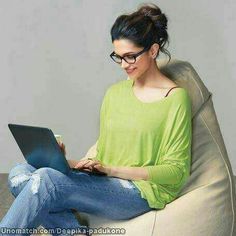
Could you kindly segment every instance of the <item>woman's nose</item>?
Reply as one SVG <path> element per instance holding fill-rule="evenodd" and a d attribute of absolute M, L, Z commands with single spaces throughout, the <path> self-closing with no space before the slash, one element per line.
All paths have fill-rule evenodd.
<path fill-rule="evenodd" d="M 123 59 L 122 58 L 121 64 L 121 68 L 125 69 L 129 67 L 129 63 L 128 63 Z"/>

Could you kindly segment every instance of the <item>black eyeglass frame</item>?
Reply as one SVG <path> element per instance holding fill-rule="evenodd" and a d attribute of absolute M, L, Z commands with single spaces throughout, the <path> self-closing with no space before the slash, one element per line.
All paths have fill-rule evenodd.
<path fill-rule="evenodd" d="M 145 52 L 149 50 L 151 46 L 147 46 L 149 47 L 146 47 L 142 50 L 139 52 L 135 54 L 126 55 L 126 56 L 122 57 L 118 55 L 113 51 L 110 55 L 111 58 L 115 63 L 120 64 L 122 63 L 122 59 L 123 59 L 129 64 L 134 64 L 136 62 L 136 58 Z M 132 63 L 126 61 L 125 58 L 127 56 L 131 56 L 134 57 L 134 62 Z M 121 59 L 121 62 L 118 62 L 114 60 L 112 56 L 113 56 L 115 55 Z"/>

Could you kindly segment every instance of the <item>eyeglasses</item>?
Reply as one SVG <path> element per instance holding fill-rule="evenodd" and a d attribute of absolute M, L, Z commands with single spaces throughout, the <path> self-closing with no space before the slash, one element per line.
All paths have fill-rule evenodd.
<path fill-rule="evenodd" d="M 146 51 L 148 51 L 150 47 L 147 47 L 143 49 L 143 50 L 136 54 L 129 55 L 122 57 L 116 54 L 114 53 L 116 52 L 112 52 L 110 55 L 111 59 L 115 62 L 119 64 L 123 63 L 122 62 L 122 58 L 123 59 L 129 64 L 134 64 L 136 62 L 136 58 L 140 55 Z"/>

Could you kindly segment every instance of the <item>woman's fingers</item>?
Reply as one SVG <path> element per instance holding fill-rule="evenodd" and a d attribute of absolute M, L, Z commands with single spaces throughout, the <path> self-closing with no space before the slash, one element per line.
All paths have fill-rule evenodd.
<path fill-rule="evenodd" d="M 94 165 L 99 164 L 99 161 L 93 160 L 84 160 L 80 161 L 76 164 L 74 168 L 79 168 L 77 169 L 84 168 L 82 169 L 86 168 L 92 170 Z"/>
<path fill-rule="evenodd" d="M 84 165 L 88 163 L 88 160 L 82 160 L 80 161 L 76 164 L 74 168 L 78 168 L 79 169 L 84 167 Z"/>
<path fill-rule="evenodd" d="M 66 151 L 64 143 L 63 142 L 61 148 L 64 154 L 65 155 L 66 155 Z"/>
<path fill-rule="evenodd" d="M 64 155 L 66 155 L 66 152 L 64 143 L 63 143 L 60 141 L 58 141 L 58 144 L 60 148 Z"/>
<path fill-rule="evenodd" d="M 85 160 L 82 160 L 78 162 L 74 167 L 75 168 L 79 168 L 83 167 L 84 163 L 85 165 Z"/>
<path fill-rule="evenodd" d="M 100 162 L 94 160 L 90 160 L 89 162 L 84 165 L 84 167 L 92 167 Z"/>
<path fill-rule="evenodd" d="M 89 169 L 85 168 L 83 168 L 79 170 L 84 170 L 90 172 L 92 172 L 92 170 L 88 168 Z"/>

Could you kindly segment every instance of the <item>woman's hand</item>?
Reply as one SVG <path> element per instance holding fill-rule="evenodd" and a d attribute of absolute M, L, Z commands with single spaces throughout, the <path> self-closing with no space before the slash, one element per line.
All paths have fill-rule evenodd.
<path fill-rule="evenodd" d="M 58 144 L 60 148 L 64 155 L 65 157 L 66 155 L 66 151 L 64 143 L 63 143 L 59 141 Z"/>
<path fill-rule="evenodd" d="M 88 158 L 89 159 L 79 161 L 75 166 L 74 168 L 87 170 L 92 172 L 93 170 L 105 173 L 108 175 L 110 174 L 111 167 L 107 167 L 103 166 L 101 162 L 97 160 L 93 160 Z"/>

